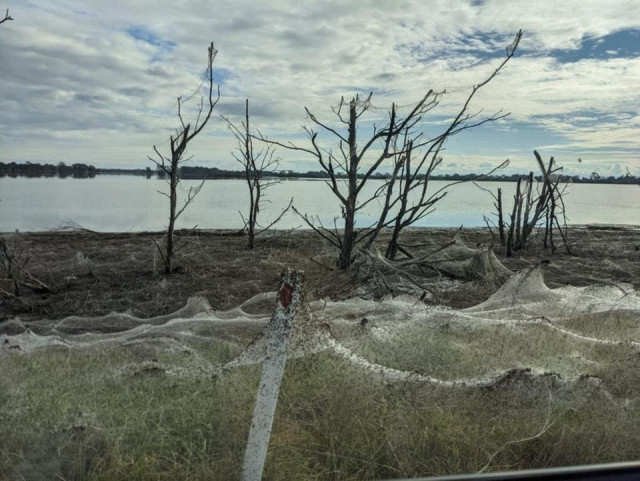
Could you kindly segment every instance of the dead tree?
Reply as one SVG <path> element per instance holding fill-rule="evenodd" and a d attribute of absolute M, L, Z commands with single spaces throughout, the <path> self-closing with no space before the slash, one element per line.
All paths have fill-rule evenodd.
<path fill-rule="evenodd" d="M 183 104 L 182 96 L 177 98 L 177 115 L 181 125 L 177 130 L 175 135 L 170 135 L 170 156 L 163 156 L 156 146 L 153 147 L 158 159 L 148 156 L 149 160 L 155 163 L 159 171 L 163 175 L 169 186 L 169 193 L 159 192 L 169 198 L 169 218 L 163 247 L 156 241 L 156 245 L 165 267 L 165 274 L 170 274 L 172 270 L 172 262 L 174 255 L 186 244 L 176 245 L 174 235 L 176 221 L 202 188 L 204 181 L 198 187 L 190 187 L 182 207 L 178 208 L 178 195 L 177 191 L 180 181 L 181 165 L 189 159 L 183 159 L 188 145 L 203 129 L 210 119 L 212 112 L 220 97 L 219 86 L 214 98 L 213 79 L 213 63 L 217 52 L 212 42 L 208 49 L 208 63 L 205 76 L 208 84 L 207 105 L 205 109 L 204 97 L 201 97 L 200 105 L 194 125 L 185 122 L 181 109 Z"/>
<path fill-rule="evenodd" d="M 24 279 L 25 268 L 30 259 L 26 256 L 22 255 L 15 248 L 10 248 L 4 236 L 0 236 L 0 265 L 3 273 L 10 285 L 10 290 L 6 290 L 1 288 L 0 292 L 6 295 L 20 296 L 21 293 L 20 288 Z"/>
<path fill-rule="evenodd" d="M 248 238 L 248 248 L 253 250 L 255 237 L 275 225 L 291 207 L 293 198 L 276 219 L 264 228 L 260 228 L 258 217 L 264 192 L 270 187 L 280 182 L 278 177 L 269 177 L 278 167 L 280 158 L 275 155 L 275 148 L 273 144 L 265 144 L 264 148 L 256 152 L 253 145 L 253 138 L 250 131 L 249 102 L 247 98 L 245 105 L 245 119 L 239 128 L 226 117 L 222 117 L 227 123 L 230 130 L 236 138 L 240 155 L 232 154 L 235 159 L 242 165 L 244 176 L 248 186 L 249 194 L 249 212 L 247 220 L 241 212 L 240 214 L 243 219 Z M 257 232 L 255 227 L 259 228 Z"/>
<path fill-rule="evenodd" d="M 308 217 L 303 216 L 308 225 L 340 251 L 338 267 L 345 270 L 351 266 L 354 259 L 356 243 L 367 240 L 369 247 L 381 229 L 396 224 L 396 239 L 402 229 L 427 215 L 434 203 L 443 196 L 442 192 L 427 195 L 428 178 L 441 160 L 439 154 L 448 138 L 464 130 L 508 115 L 501 112 L 482 120 L 474 120 L 479 114 L 468 114 L 469 104 L 477 91 L 497 75 L 499 71 L 514 54 L 522 34 L 520 30 L 514 42 L 507 50 L 507 58 L 486 80 L 475 86 L 458 113 L 443 133 L 429 139 L 417 130 L 420 122 L 426 114 L 438 105 L 443 92 L 428 91 L 405 116 L 398 113 L 396 105 L 392 104 L 386 120 L 380 125 L 374 125 L 372 133 L 362 141 L 358 141 L 358 127 L 360 119 L 371 107 L 371 93 L 363 100 L 357 95 L 347 103 L 342 99 L 337 107 L 331 108 L 337 119 L 337 127 L 321 121 L 305 107 L 308 117 L 314 125 L 335 141 L 336 149 L 321 145 L 317 130 L 304 127 L 312 146 L 304 148 L 294 144 L 271 141 L 260 135 L 261 140 L 279 145 L 285 148 L 308 153 L 314 156 L 328 177 L 327 183 L 340 204 L 344 227 L 339 231 L 336 224 L 333 229 L 314 225 Z M 387 184 L 366 199 L 362 199 L 362 189 L 383 164 L 388 159 L 393 159 L 393 174 Z M 381 214 L 376 222 L 367 228 L 356 230 L 356 214 L 372 201 L 385 197 L 385 203 Z M 418 202 L 410 204 L 408 195 L 415 191 L 420 193 Z M 404 205 L 399 215 L 390 216 L 391 209 Z M 410 166 L 415 152 L 422 152 L 414 167 Z M 396 197 L 393 188 L 399 186 L 400 195 Z"/>
<path fill-rule="evenodd" d="M 544 164 L 538 152 L 534 151 L 537 163 L 542 173 L 541 178 L 541 186 L 536 186 L 533 171 L 524 179 L 519 179 L 517 183 L 507 236 L 506 249 L 507 256 L 511 256 L 514 251 L 524 249 L 536 227 L 544 226 L 543 244 L 545 248 L 551 248 L 554 253 L 556 249 L 553 237 L 554 230 L 560 234 L 567 252 L 571 252 L 567 240 L 567 232 L 564 202 L 563 198 L 564 190 L 560 187 L 562 167 L 558 167 L 553 157 L 550 158 L 548 165 Z M 562 224 L 559 218 L 562 217 Z"/>
<path fill-rule="evenodd" d="M 381 126 L 374 126 L 371 135 L 362 142 L 358 142 L 357 132 L 359 119 L 370 109 L 372 93 L 363 100 L 357 95 L 347 103 L 342 99 L 337 107 L 331 108 L 338 119 L 340 127 L 334 128 L 322 122 L 305 107 L 308 116 L 315 125 L 335 139 L 339 152 L 321 146 L 317 132 L 311 128 L 304 127 L 312 147 L 304 147 L 272 141 L 260 135 L 261 140 L 289 149 L 305 152 L 314 156 L 328 176 L 327 184 L 340 203 L 343 220 L 343 230 L 339 232 L 336 225 L 333 230 L 320 225 L 316 226 L 304 215 L 304 219 L 308 225 L 340 251 L 338 265 L 340 269 L 348 269 L 354 260 L 356 243 L 360 240 L 355 227 L 356 213 L 384 193 L 380 190 L 365 200 L 360 200 L 360 194 L 365 186 L 384 161 L 403 154 L 394 150 L 398 137 L 403 131 L 412 129 L 423 115 L 437 105 L 438 94 L 431 89 L 413 108 L 406 116 L 400 118 L 393 103 L 387 119 Z M 363 173 L 359 170 L 366 165 Z"/>
<path fill-rule="evenodd" d="M 4 269 L 7 276 L 11 283 L 11 290 L 14 295 L 19 295 L 19 289 L 20 283 L 16 275 L 15 261 L 15 257 L 12 252 L 8 249 L 6 240 L 4 236 L 0 235 L 0 264 Z M 0 19 L 0 25 L 6 21 L 11 21 L 14 19 L 9 15 L 9 11 L 7 8 L 4 18 Z M 18 272 L 20 272 L 22 268 L 17 268 Z"/>
<path fill-rule="evenodd" d="M 521 206 L 523 202 L 523 198 L 521 190 L 521 178 L 519 178 L 517 182 L 516 188 L 516 192 L 514 196 L 513 210 L 510 216 L 510 221 L 509 228 L 507 236 L 507 244 L 506 253 L 507 257 L 511 257 L 514 249 L 514 244 L 518 244 L 518 237 L 520 230 L 518 227 L 516 230 L 516 214 L 518 210 L 518 206 Z M 514 231 L 516 236 L 516 240 L 514 242 Z"/>
<path fill-rule="evenodd" d="M 433 172 L 442 163 L 441 151 L 449 138 L 461 132 L 505 117 L 510 114 L 499 111 L 485 118 L 478 119 L 478 113 L 469 114 L 469 106 L 477 92 L 495 78 L 515 53 L 522 35 L 522 30 L 516 34 L 513 42 L 506 50 L 506 57 L 486 79 L 474 86 L 457 114 L 442 133 L 427 140 L 423 138 L 423 134 L 412 135 L 408 130 L 403 134 L 404 141 L 390 180 L 387 186 L 387 193 L 379 220 L 365 247 L 370 247 L 381 228 L 392 225 L 393 229 L 391 238 L 387 246 L 385 257 L 394 260 L 400 247 L 399 238 L 402 230 L 431 213 L 435 204 L 445 196 L 448 188 L 463 181 L 453 182 L 433 192 L 428 191 L 429 181 Z M 507 165 L 508 159 L 489 172 L 469 180 L 478 180 Z M 398 190 L 393 194 L 394 183 L 398 183 Z M 397 208 L 396 213 L 390 217 L 388 213 Z"/>
<path fill-rule="evenodd" d="M 400 246 L 400 235 L 403 229 L 413 224 L 433 212 L 435 204 L 447 195 L 447 189 L 457 184 L 481 179 L 504 167 L 510 163 L 508 159 L 503 162 L 489 172 L 477 176 L 472 179 L 452 182 L 432 192 L 428 190 L 429 183 L 432 173 L 442 162 L 442 158 L 438 156 L 440 146 L 435 153 L 430 150 L 418 157 L 417 166 L 412 170 L 412 157 L 413 149 L 411 144 L 406 151 L 398 177 L 399 181 L 399 187 L 394 200 L 390 201 L 391 196 L 387 195 L 379 221 L 365 247 L 369 249 L 381 228 L 389 225 L 393 226 L 391 237 L 386 248 L 385 257 L 389 259 L 395 259 L 399 250 L 409 257 L 412 255 Z M 508 114 L 497 114 L 484 120 L 481 123 L 493 120 Z M 459 131 L 478 125 L 479 124 L 468 124 L 462 127 Z M 397 205 L 397 211 L 387 220 L 388 214 Z M 432 156 L 428 163 L 428 167 L 424 170 L 428 156 Z M 393 187 L 390 182 L 387 192 L 393 191 Z M 415 195 L 411 203 L 410 195 Z"/>
<path fill-rule="evenodd" d="M 554 225 L 561 237 L 564 245 L 568 253 L 572 253 L 567 241 L 567 228 L 564 202 L 563 197 L 564 190 L 560 188 L 561 174 L 562 167 L 555 167 L 554 158 L 551 157 L 547 170 L 538 152 L 534 151 L 535 156 L 542 173 L 542 181 L 548 193 L 549 201 L 549 205 L 545 215 L 545 223 L 544 248 L 550 247 L 554 253 L 556 249 L 553 238 Z M 559 216 L 562 216 L 562 225 L 560 221 Z"/>
<path fill-rule="evenodd" d="M 485 216 L 484 217 L 485 222 L 493 238 L 495 239 L 491 225 L 492 224 L 496 226 L 498 230 L 499 239 L 501 246 L 506 246 L 507 242 L 506 243 L 505 224 L 503 211 L 502 188 L 498 188 L 496 194 L 474 182 L 475 185 L 480 189 L 490 194 L 494 200 L 494 207 L 496 210 L 494 214 L 497 218 L 497 226 L 495 223 Z"/>

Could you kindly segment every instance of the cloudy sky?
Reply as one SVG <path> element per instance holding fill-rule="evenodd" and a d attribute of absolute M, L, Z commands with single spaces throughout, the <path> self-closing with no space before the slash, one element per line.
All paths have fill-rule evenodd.
<path fill-rule="evenodd" d="M 7 0 L 2 6 L 16 20 L 0 24 L 0 161 L 83 162 L 105 167 L 146 167 L 154 144 L 163 150 L 176 125 L 176 96 L 193 94 L 201 83 L 209 41 L 219 50 L 213 69 L 222 94 L 216 113 L 239 118 L 246 98 L 250 99 L 252 123 L 267 136 L 306 145 L 301 125 L 309 125 L 304 106 L 328 124 L 335 120 L 330 108 L 341 99 L 374 92 L 368 123 L 382 120 L 392 102 L 408 107 L 431 88 L 450 92 L 422 126 L 427 133 L 436 133 L 469 93 L 470 86 L 484 79 L 499 63 L 518 28 L 525 32 L 518 52 L 499 77 L 486 86 L 471 104 L 471 112 L 491 113 L 501 109 L 512 113 L 508 119 L 458 135 L 448 143 L 441 172 L 479 172 L 509 157 L 513 171 L 536 169 L 531 150 L 538 149 L 546 159 L 553 154 L 569 174 L 587 175 L 596 170 L 602 175 L 640 174 L 640 9 L 636 0 L 523 1 L 375 0 L 348 1 L 226 0 Z M 233 168 L 234 142 L 220 118 L 215 116 L 204 134 L 191 144 L 192 164 Z M 311 158 L 284 151 L 281 169 L 319 170 Z M 368 133 L 364 123 L 360 135 Z"/>

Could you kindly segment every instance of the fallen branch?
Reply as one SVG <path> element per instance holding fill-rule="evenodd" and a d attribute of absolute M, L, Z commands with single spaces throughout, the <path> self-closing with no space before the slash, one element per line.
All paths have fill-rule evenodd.
<path fill-rule="evenodd" d="M 46 284 L 35 277 L 29 272 L 25 272 L 25 276 L 30 280 L 28 281 L 25 280 L 21 283 L 26 287 L 32 289 L 37 292 L 51 292 L 51 290 Z M 96 277 L 95 274 L 91 273 Z"/>

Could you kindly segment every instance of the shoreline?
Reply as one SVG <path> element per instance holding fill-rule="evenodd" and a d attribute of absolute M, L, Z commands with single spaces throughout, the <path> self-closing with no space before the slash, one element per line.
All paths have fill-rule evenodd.
<path fill-rule="evenodd" d="M 162 261 L 155 244 L 165 232 L 104 233 L 82 230 L 47 231 L 5 236 L 7 243 L 26 262 L 25 271 L 47 287 L 41 290 L 25 288 L 19 297 L 0 297 L 0 321 L 16 317 L 32 320 L 62 318 L 69 315 L 103 315 L 113 311 L 131 310 L 140 317 L 153 317 L 177 310 L 192 296 L 204 296 L 215 310 L 231 308 L 258 294 L 276 289 L 282 269 L 289 267 L 306 271 L 308 299 L 344 298 L 362 290 L 363 285 L 375 281 L 372 271 L 341 272 L 336 268 L 337 250 L 310 229 L 292 231 L 273 231 L 273 235 L 256 237 L 256 249 L 247 250 L 247 237 L 231 230 L 206 230 L 193 232 L 185 248 L 178 253 L 175 262 L 176 270 L 172 275 L 164 276 Z M 602 282 L 626 282 L 640 288 L 640 226 L 587 225 L 569 228 L 568 237 L 573 254 L 568 254 L 560 243 L 555 253 L 543 248 L 535 233 L 529 246 L 507 258 L 505 250 L 486 228 L 452 228 L 418 227 L 408 228 L 403 235 L 403 242 L 409 245 L 423 245 L 426 253 L 451 243 L 456 232 L 465 245 L 473 249 L 490 246 L 497 260 L 512 273 L 540 262 L 549 262 L 544 275 L 551 288 L 568 284 L 579 286 Z M 438 304 L 458 308 L 464 308 L 485 301 L 499 285 L 494 282 L 448 277 L 430 269 L 422 270 L 415 275 L 433 292 Z M 382 233 L 371 252 L 384 251 L 387 232 Z"/>
<path fill-rule="evenodd" d="M 15 233 L 29 235 L 36 235 L 43 234 L 47 235 L 58 234 L 89 233 L 99 235 L 121 235 L 160 236 L 164 235 L 165 231 L 97 231 L 82 227 L 76 228 L 64 228 L 43 230 L 25 231 L 17 229 L 14 231 L 6 231 L 0 232 L 0 235 L 11 235 Z M 567 229 L 572 230 L 590 229 L 597 230 L 601 230 L 640 231 L 640 224 L 598 223 L 592 223 L 588 224 L 568 224 Z M 243 234 L 241 229 L 197 229 L 193 230 L 185 228 L 175 230 L 175 234 L 183 234 L 189 232 L 198 233 L 199 235 L 226 236 L 235 236 L 242 237 L 247 234 Z M 461 226 L 457 227 L 449 226 L 411 226 L 404 229 L 408 231 L 414 230 L 419 231 L 451 231 L 455 232 L 462 229 L 464 231 L 487 231 L 487 226 L 475 226 L 471 227 Z M 264 233 L 270 235 L 278 235 L 287 232 L 295 233 L 298 232 L 313 232 L 312 228 L 304 227 L 294 229 L 270 229 Z M 362 228 L 355 228 L 358 230 Z"/>

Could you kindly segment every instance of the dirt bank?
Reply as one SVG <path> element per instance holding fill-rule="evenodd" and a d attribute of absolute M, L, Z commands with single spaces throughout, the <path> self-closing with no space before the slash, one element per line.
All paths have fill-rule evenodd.
<path fill-rule="evenodd" d="M 219 232 L 199 232 L 192 235 L 188 244 L 178 255 L 176 272 L 170 276 L 162 275 L 162 263 L 154 244 L 162 234 L 146 233 L 99 234 L 85 231 L 10 234 L 7 241 L 26 259 L 28 272 L 50 288 L 46 293 L 24 287 L 19 298 L 0 297 L 0 321 L 19 316 L 22 320 L 59 319 L 70 315 L 93 316 L 128 310 L 139 318 L 165 314 L 182 307 L 190 296 L 201 295 L 216 309 L 229 308 L 258 293 L 275 289 L 281 269 L 288 267 L 306 270 L 307 294 L 310 298 L 347 297 L 357 289 L 362 278 L 333 269 L 336 255 L 332 247 L 309 231 L 299 231 L 260 240 L 254 250 L 246 250 L 246 237 L 223 235 Z M 573 256 L 560 249 L 554 254 L 535 243 L 527 250 L 508 258 L 486 229 L 465 229 L 460 233 L 467 246 L 494 244 L 496 257 L 512 271 L 546 260 L 551 261 L 544 273 L 550 287 L 567 284 L 578 285 L 626 281 L 640 288 L 640 229 L 619 227 L 590 226 L 572 228 L 569 235 Z M 438 293 L 438 302 L 454 307 L 466 307 L 485 300 L 498 286 L 478 281 L 456 280 Z M 451 240 L 457 230 L 429 228 L 409 230 L 404 240 L 408 244 L 426 242 L 442 246 Z"/>

